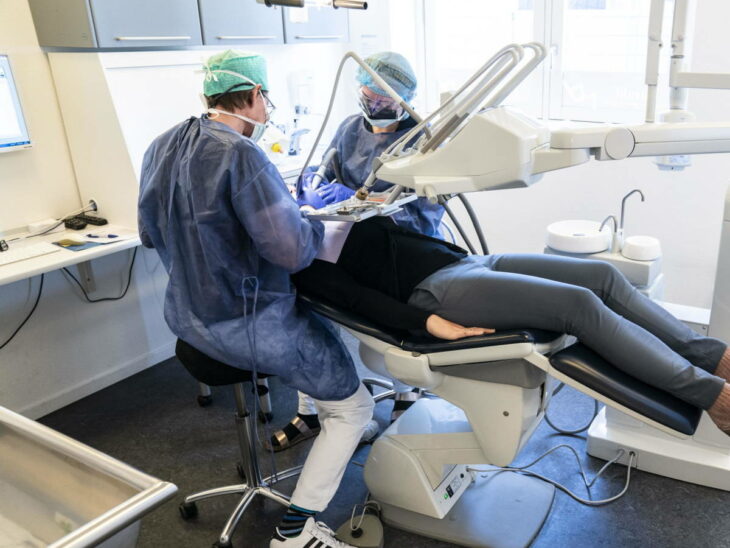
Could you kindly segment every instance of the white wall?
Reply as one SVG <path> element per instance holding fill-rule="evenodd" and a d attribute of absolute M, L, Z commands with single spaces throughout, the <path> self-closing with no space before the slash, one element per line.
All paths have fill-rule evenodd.
<path fill-rule="evenodd" d="M 139 250 L 132 287 L 123 301 L 86 304 L 59 271 L 46 274 L 42 297 L 35 313 L 11 343 L 0 351 L 0 405 L 36 418 L 170 356 L 172 338 L 162 318 L 162 303 L 165 277 L 153 252 Z M 80 206 L 80 200 L 59 107 L 46 57 L 38 46 L 29 9 L 26 0 L 0 0 L 0 50 L 10 55 L 34 145 L 34 149 L 0 155 L 0 230 L 13 229 L 34 220 L 61 215 Z M 0 287 L 0 342 L 4 342 L 26 315 L 34 302 L 40 279 L 36 278 Z M 131 252 L 124 252 L 92 262 L 98 289 L 93 297 L 119 295 L 126 277 Z"/>
<path fill-rule="evenodd" d="M 0 0 L 0 53 L 8 53 L 21 98 L 23 108 L 34 148 L 0 155 L 0 233 L 32 221 L 60 215 L 79 207 L 80 203 L 59 110 L 55 97 L 54 86 L 45 56 L 38 46 L 27 0 Z"/>

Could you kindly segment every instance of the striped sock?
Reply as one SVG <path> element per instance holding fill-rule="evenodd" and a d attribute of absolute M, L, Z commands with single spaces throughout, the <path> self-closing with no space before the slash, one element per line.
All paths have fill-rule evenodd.
<path fill-rule="evenodd" d="M 310 517 L 314 517 L 316 512 L 298 507 L 292 504 L 288 509 L 277 529 L 279 534 L 283 537 L 288 538 L 293 538 L 298 536 L 303 530 L 305 523 Z"/>

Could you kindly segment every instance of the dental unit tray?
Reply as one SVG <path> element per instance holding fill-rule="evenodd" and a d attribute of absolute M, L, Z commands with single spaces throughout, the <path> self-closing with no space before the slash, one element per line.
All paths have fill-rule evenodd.
<path fill-rule="evenodd" d="M 376 216 L 389 216 L 401 210 L 401 206 L 417 199 L 416 194 L 411 194 L 400 197 L 390 204 L 386 204 L 382 201 L 376 199 L 362 201 L 354 197 L 347 200 L 332 204 L 308 213 L 309 218 L 325 221 L 335 221 L 358 222 Z"/>

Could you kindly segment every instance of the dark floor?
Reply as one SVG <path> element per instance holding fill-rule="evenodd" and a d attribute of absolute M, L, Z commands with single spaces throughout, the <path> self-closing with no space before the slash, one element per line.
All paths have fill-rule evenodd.
<path fill-rule="evenodd" d="M 196 405 L 197 384 L 176 360 L 169 360 L 41 419 L 43 423 L 154 476 L 177 484 L 179 495 L 143 519 L 138 547 L 210 547 L 236 501 L 232 498 L 216 499 L 199 503 L 200 516 L 188 523 L 179 518 L 177 506 L 184 494 L 212 487 L 240 482 L 236 472 L 237 446 L 233 421 L 233 392 L 227 387 L 214 389 L 214 404 L 204 409 Z M 730 493 L 693 485 L 634 470 L 628 494 L 615 503 L 597 508 L 585 507 L 558 492 L 551 513 L 533 547 L 730 547 Z M 271 502 L 254 502 L 234 536 L 234 548 L 268 548 L 268 539 L 283 510 Z M 319 517 L 335 529 L 349 517 L 352 506 L 366 497 L 361 468 L 354 463 L 349 466 L 345 478 L 330 508 Z M 564 442 L 577 448 L 590 476 L 604 463 L 584 454 L 584 437 L 557 436 L 544 422 L 516 461 L 524 464 L 553 446 Z M 563 428 L 575 427 L 590 417 L 593 401 L 567 388 L 555 398 L 550 415 Z M 584 494 L 574 458 L 565 450 L 548 457 L 534 469 Z M 297 409 L 295 392 L 272 379 L 275 416 L 272 428 L 284 425 Z M 385 547 L 412 547 L 439 548 L 451 545 L 385 527 Z M 592 497 L 603 498 L 617 493 L 623 486 L 625 467 L 616 467 L 599 480 Z M 302 462 L 308 448 L 307 442 L 277 455 L 276 464 L 280 470 Z M 378 403 L 376 419 L 385 426 L 392 403 Z M 360 448 L 352 461 L 364 463 L 369 447 Z M 270 461 L 262 452 L 261 465 L 268 470 Z M 350 347 L 355 340 L 345 334 Z M 291 487 L 280 485 L 282 492 Z"/>

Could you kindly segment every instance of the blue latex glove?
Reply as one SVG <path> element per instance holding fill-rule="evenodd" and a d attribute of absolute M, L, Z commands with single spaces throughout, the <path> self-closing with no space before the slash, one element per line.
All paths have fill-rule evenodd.
<path fill-rule="evenodd" d="M 325 206 L 326 202 L 320 197 L 318 193 L 310 188 L 306 187 L 301 189 L 301 191 L 297 197 L 297 203 L 299 207 L 306 206 L 310 206 L 315 209 L 319 209 Z"/>
<path fill-rule="evenodd" d="M 316 191 L 317 193 L 327 205 L 345 200 L 351 197 L 355 194 L 355 191 L 345 185 L 338 183 L 327 183 L 319 186 Z"/>
<path fill-rule="evenodd" d="M 315 171 L 308 171 L 298 179 L 296 187 L 296 199 L 299 206 L 310 206 L 316 209 L 318 209 L 326 205 L 326 204 L 316 191 L 311 188 L 311 183 L 315 176 Z"/>

